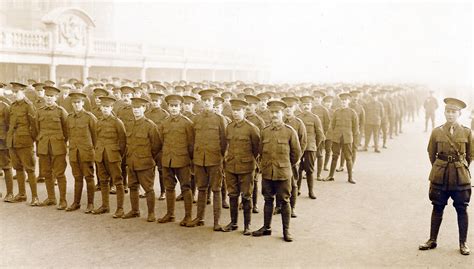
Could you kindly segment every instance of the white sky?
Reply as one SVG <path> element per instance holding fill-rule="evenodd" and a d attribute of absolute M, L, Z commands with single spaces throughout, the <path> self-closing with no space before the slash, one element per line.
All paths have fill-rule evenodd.
<path fill-rule="evenodd" d="M 393 1 L 349 2 L 334 1 L 293 3 L 256 1 L 235 3 L 218 1 L 208 2 L 159 2 L 147 1 L 138 3 L 116 0 L 116 25 L 115 34 L 118 38 L 185 47 L 212 48 L 224 48 L 265 55 L 271 62 L 272 81 L 353 81 L 394 82 L 405 81 L 447 85 L 458 85 L 472 88 L 473 68 L 472 19 L 473 7 L 470 2 L 437 1 L 429 3 L 406 1 L 399 2 Z"/>

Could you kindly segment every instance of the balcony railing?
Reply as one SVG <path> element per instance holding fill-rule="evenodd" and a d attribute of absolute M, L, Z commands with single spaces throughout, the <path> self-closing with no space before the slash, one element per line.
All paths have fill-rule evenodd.
<path fill-rule="evenodd" d="M 13 50 L 26 51 L 45 52 L 49 52 L 51 49 L 51 38 L 50 33 L 46 32 L 34 31 L 12 30 L 6 29 L 4 30 L 0 30 L 0 49 Z"/>
<path fill-rule="evenodd" d="M 112 57 L 116 58 L 127 57 L 144 57 L 142 58 L 170 57 L 184 61 L 208 63 L 256 65 L 257 63 L 264 64 L 269 61 L 253 55 L 250 55 L 234 51 L 192 48 L 166 47 L 154 44 L 147 44 L 128 42 L 123 42 L 93 38 L 89 44 L 90 47 L 88 51 L 95 57 L 103 57 L 107 58 Z M 53 53 L 53 40 L 52 33 L 39 31 L 28 31 L 13 29 L 0 29 L 0 51 L 17 52 L 24 52 L 40 54 Z M 84 52 L 84 50 L 76 51 L 72 49 L 69 53 L 76 55 Z"/>

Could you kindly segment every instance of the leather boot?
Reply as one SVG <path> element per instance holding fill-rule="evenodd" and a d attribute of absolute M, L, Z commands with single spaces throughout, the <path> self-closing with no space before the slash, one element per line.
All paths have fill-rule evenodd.
<path fill-rule="evenodd" d="M 466 243 L 468 230 L 468 214 L 466 208 L 467 207 L 456 207 L 458 224 L 459 237 L 460 247 L 460 253 L 463 255 L 469 255 L 470 251 Z"/>
<path fill-rule="evenodd" d="M 116 187 L 117 208 L 115 213 L 113 214 L 113 218 L 122 218 L 124 214 L 123 208 L 124 198 L 124 185 L 122 184 L 117 184 Z"/>
<path fill-rule="evenodd" d="M 67 208 L 67 202 L 66 197 L 67 185 L 66 178 L 64 177 L 60 178 L 57 178 L 59 191 L 60 195 L 60 199 L 59 203 L 57 207 L 58 210 L 63 210 Z M 81 188 L 81 193 L 82 191 L 82 186 Z"/>
<path fill-rule="evenodd" d="M 232 231 L 238 229 L 238 197 L 229 197 L 230 207 L 230 212 L 231 222 L 223 229 L 230 231 Z"/>
<path fill-rule="evenodd" d="M 346 167 L 347 165 L 348 175 L 348 182 L 352 184 L 356 184 L 356 182 L 353 178 L 353 166 L 352 161 L 348 161 Z"/>
<path fill-rule="evenodd" d="M 251 201 L 249 200 L 243 200 L 244 222 L 244 228 L 243 235 L 248 236 L 252 234 L 250 230 L 251 218 Z"/>
<path fill-rule="evenodd" d="M 430 239 L 426 242 L 420 245 L 419 246 L 419 250 L 426 250 L 433 249 L 437 247 L 437 239 L 439 231 L 440 226 L 442 222 L 442 221 L 444 206 L 440 206 L 434 205 L 433 208 L 431 219 Z"/>
<path fill-rule="evenodd" d="M 207 199 L 207 191 L 205 190 L 203 191 L 199 190 L 198 193 L 197 210 L 197 214 L 196 218 L 192 220 L 193 221 L 186 226 L 189 227 L 193 227 L 200 226 L 204 225 L 204 220 L 205 210 Z"/>
<path fill-rule="evenodd" d="M 156 199 L 154 190 L 152 190 L 147 193 L 146 194 L 146 200 L 147 204 L 148 212 L 147 222 L 154 222 L 156 221 L 155 212 L 155 201 Z"/>
<path fill-rule="evenodd" d="M 193 199 L 191 190 L 187 190 L 183 192 L 184 206 L 185 212 L 185 216 L 181 222 L 180 221 L 180 226 L 187 226 L 191 223 L 192 219 L 192 209 Z"/>
<path fill-rule="evenodd" d="M 23 202 L 27 200 L 26 194 L 25 181 L 25 172 L 23 171 L 17 171 L 16 173 L 17 177 L 18 187 L 18 193 L 14 198 L 14 202 Z"/>
<path fill-rule="evenodd" d="M 333 155 L 331 163 L 331 165 L 328 177 L 325 178 L 324 181 L 334 181 L 334 174 L 337 164 L 337 160 L 336 156 Z"/>
<path fill-rule="evenodd" d="M 331 152 L 330 151 L 326 151 L 325 153 L 324 162 L 324 170 L 326 171 L 330 170 L 326 167 L 328 166 L 331 155 Z"/>
<path fill-rule="evenodd" d="M 175 210 L 175 206 L 176 194 L 175 190 L 170 190 L 172 191 L 166 191 L 166 198 L 167 212 L 162 218 L 158 219 L 157 223 L 161 223 L 174 222 L 175 220 L 175 216 L 174 214 Z"/>
<path fill-rule="evenodd" d="M 82 193 L 83 181 L 82 179 L 75 179 L 74 190 L 74 200 L 73 202 L 70 206 L 66 208 L 66 211 L 69 212 L 77 210 L 80 208 L 80 205 Z"/>
<path fill-rule="evenodd" d="M 323 158 L 321 157 L 317 157 L 317 179 L 315 180 L 322 181 L 321 175 L 323 163 Z"/>
<path fill-rule="evenodd" d="M 264 208 L 264 225 L 259 230 L 252 232 L 252 236 L 258 237 L 260 236 L 264 236 L 271 235 L 272 232 L 271 227 L 271 223 L 273 212 L 273 202 L 269 202 L 265 201 Z"/>
<path fill-rule="evenodd" d="M 297 216 L 295 211 L 297 196 L 297 191 L 296 187 L 292 187 L 290 199 L 291 212 L 291 216 L 292 218 L 296 218 Z"/>
<path fill-rule="evenodd" d="M 308 194 L 311 199 L 316 199 L 316 197 L 313 192 L 313 188 L 314 182 L 313 175 L 312 173 L 308 173 L 307 176 L 308 193 Z"/>
<path fill-rule="evenodd" d="M 139 193 L 138 189 L 133 189 L 135 190 L 130 189 L 130 196 L 131 210 L 126 214 L 121 217 L 124 219 L 126 219 L 140 217 L 139 202 Z"/>
<path fill-rule="evenodd" d="M 254 186 L 252 198 L 252 213 L 259 213 L 259 210 L 257 205 L 258 203 L 258 181 L 254 181 Z"/>
<path fill-rule="evenodd" d="M 290 223 L 290 207 L 288 204 L 283 202 L 281 206 L 282 210 L 281 211 L 282 220 L 283 228 L 283 233 L 284 241 L 288 242 L 292 242 L 293 240 L 292 236 L 289 231 Z"/>
<path fill-rule="evenodd" d="M 34 171 L 26 173 L 28 174 L 28 179 L 30 187 L 32 198 L 30 205 L 31 206 L 39 206 L 40 204 L 37 193 L 37 182 L 36 177 Z"/>
<path fill-rule="evenodd" d="M 211 200 L 210 196 L 212 192 L 211 188 L 209 185 L 207 192 L 207 198 L 206 203 L 207 205 L 211 204 Z"/>
<path fill-rule="evenodd" d="M 14 197 L 13 196 L 13 182 L 12 169 L 10 168 L 6 169 L 3 169 L 6 186 L 7 193 L 4 199 L 5 202 L 13 202 Z"/>
<path fill-rule="evenodd" d="M 221 190 L 222 204 L 222 208 L 227 209 L 229 208 L 229 205 L 226 200 L 227 195 L 227 191 L 225 183 L 223 181 L 223 184 Z"/>
<path fill-rule="evenodd" d="M 93 210 L 92 213 L 95 214 L 101 214 L 108 213 L 110 212 L 109 201 L 109 195 L 110 193 L 109 184 L 107 184 L 107 182 L 102 183 L 101 181 L 101 187 L 102 205 L 98 208 Z M 95 185 L 94 188 L 95 190 Z"/>
<path fill-rule="evenodd" d="M 213 208 L 214 222 L 214 226 L 213 230 L 215 231 L 219 231 L 226 232 L 226 231 L 219 223 L 221 212 L 221 206 L 222 199 L 220 190 L 216 192 L 213 192 Z"/>
<path fill-rule="evenodd" d="M 92 212 L 94 208 L 94 201 L 95 187 L 94 178 L 92 177 L 90 178 L 86 178 L 87 199 L 87 207 L 85 211 L 86 214 L 92 213 Z"/>
<path fill-rule="evenodd" d="M 56 199 L 55 194 L 54 183 L 52 178 L 45 178 L 45 183 L 48 197 L 39 205 L 41 206 L 45 206 L 56 205 Z"/>
<path fill-rule="evenodd" d="M 297 195 L 300 196 L 301 194 L 301 184 L 303 177 L 303 171 L 302 166 L 301 164 L 298 170 L 297 187 Z"/>

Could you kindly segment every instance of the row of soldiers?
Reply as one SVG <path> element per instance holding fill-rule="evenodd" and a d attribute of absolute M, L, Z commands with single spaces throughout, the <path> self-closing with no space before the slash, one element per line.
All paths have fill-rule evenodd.
<path fill-rule="evenodd" d="M 411 118 L 407 105 L 414 90 L 395 87 L 363 87 L 351 90 L 316 87 L 300 87 L 279 91 L 268 91 L 235 83 L 225 90 L 201 84 L 169 85 L 156 82 L 136 84 L 126 81 L 119 87 L 95 83 L 85 86 L 76 80 L 55 88 L 51 82 L 26 85 L 14 82 L 9 85 L 0 84 L 12 93 L 11 101 L 3 95 L 8 92 L 1 91 L 1 163 L 7 186 L 6 202 L 26 202 L 25 171 L 28 177 L 32 198 L 30 205 L 35 206 L 57 205 L 54 184 L 57 180 L 59 191 L 58 209 L 72 211 L 79 210 L 84 179 L 87 187 L 87 213 L 101 214 L 110 212 L 109 193 L 112 186 L 117 196 L 117 207 L 113 218 L 128 218 L 139 217 L 139 187 L 144 188 L 148 211 L 147 221 L 155 222 L 155 194 L 154 189 L 155 169 L 159 173 L 161 197 L 166 199 L 167 213 L 157 221 L 163 223 L 175 221 L 175 185 L 179 181 L 185 206 L 185 216 L 179 225 L 188 227 L 203 226 L 206 204 L 212 191 L 215 232 L 236 230 L 240 196 L 244 215 L 244 235 L 271 235 L 271 219 L 274 212 L 281 212 L 285 241 L 293 241 L 289 229 L 290 217 L 296 217 L 295 207 L 304 173 L 307 181 L 309 198 L 316 199 L 313 189 L 315 169 L 317 180 L 332 181 L 340 155 L 342 171 L 345 161 L 348 174 L 348 182 L 355 184 L 352 169 L 357 150 L 367 150 L 372 136 L 374 140 L 375 152 L 379 152 L 379 132 L 383 134 L 383 147 L 386 147 L 387 138 L 402 132 L 402 120 Z M 252 233 L 250 229 L 251 212 L 257 213 L 258 175 L 262 178 L 261 185 L 265 202 L 263 227 Z M 65 173 L 67 153 L 74 178 L 74 201 L 67 206 Z M 41 177 L 45 179 L 48 197 L 42 202 L 38 200 L 34 152 L 38 157 Z M 231 223 L 224 227 L 218 223 L 227 191 L 229 196 Z M 103 205 L 94 209 L 94 170 L 99 181 Z M 123 207 L 126 188 L 130 190 L 131 211 L 125 214 Z M 19 193 L 13 197 L 12 165 L 16 172 Z M 197 190 L 197 217 L 192 219 L 192 204 Z M 323 167 L 330 172 L 326 179 L 321 177 Z M 326 168 L 332 153 L 331 168 Z M 360 145 L 364 134 L 366 143 Z M 416 105 L 411 113 L 417 112 Z"/>

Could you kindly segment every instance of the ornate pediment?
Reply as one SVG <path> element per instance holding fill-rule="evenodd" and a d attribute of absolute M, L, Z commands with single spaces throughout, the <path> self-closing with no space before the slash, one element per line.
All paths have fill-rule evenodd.
<path fill-rule="evenodd" d="M 77 8 L 57 8 L 47 14 L 42 20 L 54 34 L 56 38 L 56 48 L 64 50 L 85 48 L 89 39 L 89 29 L 94 28 L 95 24 L 89 15 L 82 10 Z"/>

